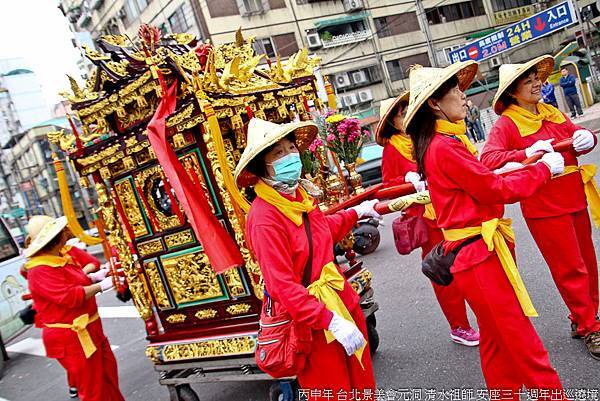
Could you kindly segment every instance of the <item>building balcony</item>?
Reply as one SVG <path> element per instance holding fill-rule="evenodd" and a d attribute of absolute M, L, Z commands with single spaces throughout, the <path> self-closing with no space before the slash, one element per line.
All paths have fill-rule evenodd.
<path fill-rule="evenodd" d="M 330 48 L 350 44 L 367 40 L 371 37 L 371 31 L 367 29 L 361 31 L 351 32 L 332 36 L 331 39 L 326 40 L 322 39 L 322 48 Z"/>

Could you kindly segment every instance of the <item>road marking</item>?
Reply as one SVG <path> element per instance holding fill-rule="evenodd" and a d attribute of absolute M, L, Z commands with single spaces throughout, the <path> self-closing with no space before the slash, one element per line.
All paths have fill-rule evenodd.
<path fill-rule="evenodd" d="M 134 306 L 120 306 L 116 307 L 99 307 L 99 314 L 101 318 L 139 318 L 140 316 L 137 310 Z"/>
<path fill-rule="evenodd" d="M 29 337 L 16 343 L 8 346 L 6 349 L 10 352 L 21 353 L 32 355 L 41 356 L 46 356 L 45 349 L 43 345 L 42 339 Z"/>
<path fill-rule="evenodd" d="M 29 337 L 16 343 L 10 345 L 6 348 L 8 352 L 19 353 L 37 356 L 46 356 L 46 352 L 43 343 L 42 339 Z M 111 349 L 114 351 L 120 347 L 117 345 L 111 345 Z M 0 401 L 2 401 L 1 397 Z"/>

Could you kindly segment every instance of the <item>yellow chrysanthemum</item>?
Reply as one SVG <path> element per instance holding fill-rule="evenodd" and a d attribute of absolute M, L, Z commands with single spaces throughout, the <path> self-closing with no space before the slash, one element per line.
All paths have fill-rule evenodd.
<path fill-rule="evenodd" d="M 326 122 L 330 124 L 335 124 L 340 122 L 346 118 L 346 116 L 339 114 L 334 114 L 326 118 Z"/>

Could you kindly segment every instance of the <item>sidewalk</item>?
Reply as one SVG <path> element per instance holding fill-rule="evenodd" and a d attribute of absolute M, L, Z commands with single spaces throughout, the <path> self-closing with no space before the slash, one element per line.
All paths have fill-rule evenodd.
<path fill-rule="evenodd" d="M 573 122 L 578 125 L 580 125 L 592 131 L 596 131 L 600 130 L 600 103 L 597 103 L 586 109 L 584 109 L 584 113 L 581 117 L 573 119 Z"/>

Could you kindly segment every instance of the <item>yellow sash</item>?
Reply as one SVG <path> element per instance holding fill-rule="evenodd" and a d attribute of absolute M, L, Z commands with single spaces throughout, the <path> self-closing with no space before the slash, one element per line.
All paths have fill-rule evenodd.
<path fill-rule="evenodd" d="M 45 324 L 46 327 L 53 328 L 60 328 L 69 329 L 77 333 L 78 338 L 86 357 L 89 358 L 97 349 L 92 340 L 87 328 L 89 324 L 99 319 L 98 313 L 96 313 L 91 317 L 86 313 L 74 319 L 71 324 L 56 323 L 50 324 Z"/>
<path fill-rule="evenodd" d="M 30 258 L 24 265 L 25 270 L 29 270 L 37 266 L 43 265 L 53 267 L 62 267 L 69 263 L 73 262 L 69 255 L 63 257 L 59 256 L 49 255 L 40 255 Z"/>
<path fill-rule="evenodd" d="M 298 188 L 302 198 L 302 202 L 295 201 L 291 201 L 282 196 L 279 192 L 261 180 L 254 187 L 256 195 L 268 203 L 274 206 L 297 226 L 302 225 L 302 213 L 308 213 L 315 209 L 312 197 L 300 186 Z"/>
<path fill-rule="evenodd" d="M 458 229 L 443 230 L 444 238 L 448 241 L 457 241 L 475 236 L 481 234 L 483 239 L 487 246 L 489 251 L 495 251 L 508 278 L 514 290 L 523 311 L 526 316 L 533 317 L 538 316 L 523 282 L 506 241 L 514 242 L 515 238 L 511 225 L 512 223 L 510 219 L 501 219 L 495 218 L 482 223 L 481 227 L 470 227 Z"/>
<path fill-rule="evenodd" d="M 597 166 L 593 164 L 588 164 L 580 166 L 565 166 L 565 170 L 564 173 L 553 178 L 559 177 L 576 172 L 580 172 L 584 185 L 584 189 L 594 225 L 598 228 L 600 227 L 600 191 L 594 178 L 597 170 Z"/>
<path fill-rule="evenodd" d="M 465 145 L 472 155 L 477 156 L 478 152 L 474 145 L 471 143 L 466 134 L 466 125 L 464 121 L 465 120 L 455 123 L 445 120 L 438 119 L 435 123 L 435 131 L 440 134 L 448 136 L 455 136 Z"/>
<path fill-rule="evenodd" d="M 389 143 L 406 159 L 412 162 L 415 162 L 413 155 L 413 144 L 411 139 L 408 135 L 402 134 L 395 134 L 389 139 Z"/>
<path fill-rule="evenodd" d="M 514 104 L 509 105 L 504 111 L 502 115 L 509 117 L 513 121 L 517 127 L 521 136 L 524 137 L 531 135 L 539 131 L 544 120 L 558 124 L 564 123 L 566 120 L 565 116 L 556 108 L 548 104 L 542 103 L 541 102 L 536 105 L 537 107 L 538 114 L 534 114 L 527 110 Z"/>
<path fill-rule="evenodd" d="M 309 294 L 316 298 L 325 305 L 327 309 L 338 314 L 341 317 L 355 324 L 355 322 L 347 308 L 339 296 L 338 292 L 343 290 L 345 281 L 344 277 L 341 275 L 333 262 L 328 262 L 323 268 L 319 279 L 315 281 L 307 287 Z M 362 363 L 362 356 L 366 346 L 366 343 L 354 354 L 363 368 Z M 328 344 L 336 339 L 330 331 L 325 330 L 325 336 Z"/>

